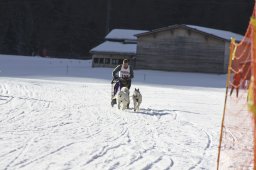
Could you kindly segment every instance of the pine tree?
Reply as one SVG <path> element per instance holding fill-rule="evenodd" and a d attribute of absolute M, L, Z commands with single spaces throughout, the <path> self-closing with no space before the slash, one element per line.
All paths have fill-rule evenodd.
<path fill-rule="evenodd" d="M 17 54 L 17 38 L 16 33 L 14 29 L 12 24 L 10 23 L 6 32 L 4 35 L 4 37 L 1 47 L 2 45 L 2 50 L 1 52 L 5 54 Z"/>

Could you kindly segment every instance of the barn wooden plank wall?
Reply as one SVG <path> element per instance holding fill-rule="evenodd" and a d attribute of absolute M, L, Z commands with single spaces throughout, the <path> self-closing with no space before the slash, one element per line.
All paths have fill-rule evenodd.
<path fill-rule="evenodd" d="M 225 73 L 226 71 L 228 57 L 227 50 L 229 46 L 226 41 L 216 37 L 203 34 L 182 28 L 177 28 L 173 30 L 166 30 L 156 33 L 149 34 L 139 37 L 138 38 L 136 68 L 143 69 L 153 69 L 160 70 L 179 71 L 199 72 L 214 73 Z"/>

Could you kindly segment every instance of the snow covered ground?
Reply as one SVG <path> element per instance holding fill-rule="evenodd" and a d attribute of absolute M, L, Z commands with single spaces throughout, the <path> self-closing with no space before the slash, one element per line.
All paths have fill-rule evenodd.
<path fill-rule="evenodd" d="M 91 68 L 91 61 L 44 58 L 0 55 L 0 169 L 119 169 L 216 169 L 217 152 L 225 89 L 225 75 L 186 73 L 139 70 L 135 70 L 135 78 L 132 85 L 131 91 L 138 87 L 143 95 L 143 100 L 140 112 L 135 113 L 132 109 L 120 112 L 116 107 L 110 107 L 111 75 L 112 68 Z"/>

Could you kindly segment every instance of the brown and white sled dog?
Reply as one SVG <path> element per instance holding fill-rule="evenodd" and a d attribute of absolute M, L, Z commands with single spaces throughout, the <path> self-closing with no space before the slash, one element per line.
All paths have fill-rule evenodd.
<path fill-rule="evenodd" d="M 129 94 L 129 89 L 126 87 L 122 87 L 120 91 L 117 93 L 115 97 L 117 101 L 118 109 L 119 109 L 121 108 L 121 104 L 122 106 L 122 110 L 127 109 L 128 104 L 130 103 Z"/>
<path fill-rule="evenodd" d="M 134 105 L 134 111 L 139 111 L 140 110 L 140 106 L 142 102 L 142 96 L 138 88 L 137 90 L 135 87 L 135 89 L 132 96 L 133 101 Z"/>

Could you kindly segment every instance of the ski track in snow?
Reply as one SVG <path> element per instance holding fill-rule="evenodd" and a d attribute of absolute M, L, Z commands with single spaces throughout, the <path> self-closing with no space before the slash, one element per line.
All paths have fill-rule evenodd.
<path fill-rule="evenodd" d="M 170 96 L 170 100 L 167 93 L 171 96 L 172 92 L 164 91 L 159 88 L 158 95 L 162 95 L 158 99 L 154 99 L 154 95 L 156 91 L 151 91 L 153 88 L 141 85 L 143 100 L 141 111 L 135 113 L 132 109 L 121 111 L 110 107 L 110 85 L 106 84 L 53 82 L 36 80 L 8 79 L 9 80 L 0 79 L 0 144 L 2 151 L 0 155 L 0 169 L 94 169 L 188 169 L 214 169 L 215 160 L 211 160 L 213 155 L 217 153 L 217 140 L 212 139 L 218 137 L 218 124 L 212 127 L 207 127 L 197 124 L 196 119 L 189 120 L 185 115 L 189 115 L 190 117 L 203 115 L 202 110 L 190 111 L 189 107 L 176 105 Z M 193 99 L 182 99 L 188 103 L 193 103 Z M 160 101 L 163 97 L 166 101 Z M 207 165 L 211 167 L 204 167 Z"/>

